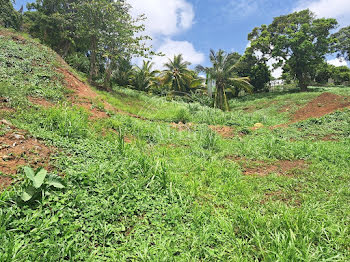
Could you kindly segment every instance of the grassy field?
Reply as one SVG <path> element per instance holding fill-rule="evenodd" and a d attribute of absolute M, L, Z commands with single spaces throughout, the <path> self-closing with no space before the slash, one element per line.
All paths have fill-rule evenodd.
<path fill-rule="evenodd" d="M 336 94 L 334 101 L 344 106 L 350 94 L 350 88 L 313 88 L 307 93 L 288 92 L 252 95 L 230 101 L 231 111 L 226 113 L 194 103 L 176 102 L 117 87 L 112 93 L 93 90 L 97 97 L 83 96 L 68 85 L 62 70 L 70 70 L 53 52 L 30 39 L 0 30 L 0 159 L 0 181 L 11 181 L 0 191 L 0 261 L 350 261 L 350 109 L 335 110 L 316 118 L 312 117 L 300 121 L 293 116 L 323 94 Z M 41 191 L 33 201 L 24 202 L 19 197 L 28 182 L 22 167 L 29 166 L 36 168 L 44 165 L 51 173 L 61 175 L 65 189 L 48 189 Z M 19 153 L 15 149 L 30 142 L 34 147 Z M 311 111 L 324 108 L 325 104 L 316 103 Z M 15 134 L 23 136 L 17 142 Z"/>

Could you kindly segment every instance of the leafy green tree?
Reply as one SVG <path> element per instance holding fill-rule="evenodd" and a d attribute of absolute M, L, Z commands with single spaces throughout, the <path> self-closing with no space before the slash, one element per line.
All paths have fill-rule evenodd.
<path fill-rule="evenodd" d="M 229 110 L 226 92 L 229 89 L 233 94 L 237 97 L 240 90 L 244 90 L 248 92 L 251 92 L 253 88 L 249 81 L 249 77 L 238 77 L 235 72 L 237 63 L 234 56 L 228 54 L 222 50 L 215 52 L 214 50 L 210 50 L 210 55 L 209 57 L 212 64 L 212 67 L 197 66 L 197 70 L 200 71 L 205 72 L 210 78 L 215 80 L 216 82 L 214 106 L 225 111 Z"/>
<path fill-rule="evenodd" d="M 337 85 L 343 85 L 346 81 L 348 85 L 349 84 L 350 78 L 350 68 L 346 66 L 342 66 L 338 67 L 331 65 L 330 66 L 331 70 L 332 74 L 331 73 L 331 78 L 334 79 L 334 83 Z"/>
<path fill-rule="evenodd" d="M 259 28 L 256 28 L 249 34 L 248 38 L 251 42 L 251 47 L 255 52 L 260 51 L 262 55 L 265 59 L 274 58 L 278 61 L 275 65 L 277 67 L 287 65 L 291 74 L 298 82 L 299 86 L 302 91 L 306 91 L 307 87 L 310 83 L 316 67 L 325 60 L 325 55 L 332 52 L 332 47 L 335 42 L 335 37 L 330 35 L 330 31 L 336 27 L 337 23 L 336 19 L 316 19 L 314 14 L 309 10 L 302 11 L 274 18 L 273 22 L 269 26 L 263 25 Z"/>
<path fill-rule="evenodd" d="M 21 23 L 21 14 L 14 9 L 12 0 L 0 0 L 0 26 L 2 26 L 6 28 L 12 28 L 18 30 L 19 30 Z"/>
<path fill-rule="evenodd" d="M 254 92 L 259 92 L 267 90 L 267 85 L 271 80 L 272 76 L 270 71 L 266 63 L 267 62 L 262 56 L 260 60 L 252 53 L 252 49 L 247 48 L 245 53 L 239 60 L 236 65 L 236 69 L 237 75 L 242 77 L 247 76 L 250 78 L 250 82 L 254 87 Z"/>
<path fill-rule="evenodd" d="M 315 79 L 314 79 L 317 84 L 321 84 L 322 85 L 327 84 L 329 79 L 332 78 L 332 65 L 330 65 L 325 62 L 318 66 L 316 70 Z"/>
<path fill-rule="evenodd" d="M 338 57 L 343 57 L 348 61 L 350 61 L 350 26 L 343 28 L 333 35 L 333 37 L 337 38 L 337 42 L 335 46 L 336 50 L 339 52 Z"/>
<path fill-rule="evenodd" d="M 158 81 L 158 77 L 157 76 L 160 72 L 157 70 L 153 70 L 152 67 L 155 64 L 149 61 L 143 61 L 143 65 L 141 67 L 137 66 L 135 66 L 133 72 L 131 76 L 133 85 L 137 90 L 145 91 L 157 85 Z"/>
<path fill-rule="evenodd" d="M 188 93 L 190 89 L 191 84 L 193 80 L 193 73 L 188 67 L 191 63 L 184 61 L 182 54 L 174 56 L 173 60 L 169 59 L 169 61 L 164 64 L 165 69 L 162 73 L 161 78 L 163 84 L 169 86 L 171 90 L 172 90 L 179 94 L 184 93 Z"/>
<path fill-rule="evenodd" d="M 52 48 L 64 58 L 69 54 L 75 51 L 76 45 L 79 41 L 77 41 L 77 31 L 75 15 L 76 15 L 76 10 L 73 3 L 78 2 L 71 0 L 36 0 L 36 2 L 30 3 L 27 6 L 29 10 L 24 15 L 24 29 L 30 33 L 33 37 L 38 38 L 44 43 Z M 79 46 L 80 50 L 81 46 Z"/>
<path fill-rule="evenodd" d="M 254 92 L 260 92 L 266 90 L 267 84 L 268 83 L 271 81 L 271 73 L 268 67 L 265 63 L 258 63 L 252 67 L 250 72 L 249 74 L 250 82 L 254 88 Z"/>
<path fill-rule="evenodd" d="M 103 57 L 105 66 L 104 71 L 104 86 L 109 87 L 113 69 L 118 65 L 118 60 L 122 60 L 124 57 L 136 55 L 145 56 L 149 49 L 145 47 L 143 40 L 148 38 L 136 35 L 144 30 L 144 26 L 138 23 L 144 19 L 142 16 L 134 20 L 129 13 L 130 6 L 124 1 L 120 0 L 116 1 L 110 0 L 85 0 L 75 5 L 79 15 L 78 26 L 80 35 L 88 38 L 90 45 L 89 49 L 90 61 L 90 66 L 89 81 L 91 82 L 98 74 L 98 57 Z"/>
<path fill-rule="evenodd" d="M 125 58 L 121 58 L 115 61 L 115 65 L 112 70 L 112 74 L 111 79 L 112 77 L 112 82 L 118 85 L 118 86 L 125 87 L 129 86 L 131 83 L 133 71 L 133 67 L 131 63 L 130 58 L 126 57 Z"/>

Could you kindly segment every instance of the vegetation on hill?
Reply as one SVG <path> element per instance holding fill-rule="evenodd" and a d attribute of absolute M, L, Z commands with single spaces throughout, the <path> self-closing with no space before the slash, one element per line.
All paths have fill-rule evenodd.
<path fill-rule="evenodd" d="M 156 54 L 146 43 L 150 38 L 143 34 L 145 16 L 131 17 L 131 6 L 122 0 L 38 0 L 28 5 L 28 12 L 16 11 L 11 0 L 0 0 L 0 261 L 295 261 L 350 261 L 350 89 L 343 85 L 349 85 L 350 71 L 349 67 L 336 67 L 327 63 L 326 58 L 330 53 L 349 61 L 349 26 L 336 31 L 336 19 L 318 19 L 309 9 L 274 18 L 273 23 L 255 28 L 248 36 L 251 45 L 242 53 L 210 50 L 211 67 L 191 65 L 178 53 L 164 65 L 165 70 L 156 70 L 151 58 Z M 276 60 L 274 67 L 282 67 L 285 86 L 270 88 L 272 59 Z M 134 57 L 144 58 L 142 66 L 132 65 Z"/>
<path fill-rule="evenodd" d="M 235 52 L 226 54 L 229 58 L 226 67 L 230 69 L 224 78 L 244 81 L 233 81 L 228 85 L 233 91 L 224 92 L 223 84 L 210 88 L 214 90 L 207 90 L 208 83 L 220 84 L 222 80 L 220 74 L 207 74 L 206 80 L 199 76 L 197 70 L 190 69 L 190 64 L 179 54 L 165 64 L 163 72 L 145 67 L 142 70 L 132 64 L 132 59 L 136 57 L 145 59 L 144 65 L 151 65 L 155 54 L 151 47 L 146 44 L 150 38 L 142 33 L 145 29 L 143 22 L 147 18 L 143 16 L 134 17 L 130 14 L 131 6 L 125 1 L 95 0 L 81 0 L 77 1 L 65 0 L 36 1 L 27 5 L 28 11 L 23 13 L 15 11 L 10 0 L 3 0 L 6 8 L 2 10 L 0 23 L 4 26 L 14 28 L 28 33 L 53 49 L 63 57 L 71 66 L 85 75 L 90 83 L 97 87 L 110 91 L 116 86 L 127 87 L 146 92 L 188 101 L 199 100 L 203 104 L 224 110 L 228 109 L 227 99 L 245 95 L 252 91 L 256 93 L 270 91 L 271 71 L 280 67 L 283 73 L 281 78 L 288 84 L 296 86 L 305 92 L 310 85 L 326 85 L 330 83 L 337 85 L 349 85 L 350 69 L 346 67 L 336 68 L 326 63 L 326 55 L 337 54 L 339 58 L 348 60 L 348 27 L 344 27 L 332 34 L 338 23 L 335 19 L 317 18 L 309 9 L 274 18 L 271 24 L 254 28 L 248 36 L 250 45 L 242 55 Z M 227 53 L 222 50 L 212 52 L 210 56 L 214 53 Z M 220 68 L 215 63 L 212 68 Z M 271 69 L 271 61 L 275 62 Z M 248 88 L 249 83 L 253 86 Z"/>
<path fill-rule="evenodd" d="M 349 205 L 350 143 L 350 90 L 346 88 L 310 88 L 310 93 L 282 92 L 249 95 L 229 100 L 230 112 L 181 101 L 172 101 L 143 92 L 117 87 L 110 92 L 94 90 L 51 50 L 28 37 L 0 29 L 0 183 L 0 261 L 128 261 L 132 260 L 151 261 L 256 261 L 346 261 L 350 259 Z M 23 194 L 29 185 L 34 188 L 33 197 L 27 201 Z M 41 167 L 49 172 L 44 177 Z"/>

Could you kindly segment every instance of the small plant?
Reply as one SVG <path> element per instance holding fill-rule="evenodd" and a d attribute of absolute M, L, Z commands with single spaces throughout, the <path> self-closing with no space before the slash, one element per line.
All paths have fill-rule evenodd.
<path fill-rule="evenodd" d="M 26 176 L 25 186 L 21 194 L 21 198 L 25 203 L 41 195 L 49 195 L 50 188 L 54 188 L 61 189 L 65 188 L 62 182 L 60 177 L 54 174 L 47 174 L 47 171 L 43 168 L 36 171 L 36 172 L 31 168 L 25 166 L 23 170 Z"/>
<path fill-rule="evenodd" d="M 118 144 L 118 149 L 121 155 L 124 155 L 125 151 L 125 147 L 124 132 L 121 127 L 119 127 L 118 136 L 118 140 L 117 138 Z"/>
<path fill-rule="evenodd" d="M 178 123 L 180 122 L 184 123 L 188 122 L 190 118 L 188 110 L 184 108 L 181 108 L 176 111 L 175 116 L 174 122 Z"/>
<path fill-rule="evenodd" d="M 215 132 L 209 129 L 204 129 L 201 133 L 201 145 L 203 149 L 212 150 L 216 148 L 217 148 L 218 138 Z"/>

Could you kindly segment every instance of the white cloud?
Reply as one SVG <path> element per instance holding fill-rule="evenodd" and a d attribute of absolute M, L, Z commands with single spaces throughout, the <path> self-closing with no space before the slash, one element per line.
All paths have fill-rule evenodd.
<path fill-rule="evenodd" d="M 195 49 L 191 43 L 187 41 L 174 41 L 170 39 L 166 39 L 163 44 L 159 47 L 157 51 L 166 54 L 165 56 L 161 57 L 156 57 L 152 60 L 155 64 L 156 69 L 163 69 L 163 64 L 167 62 L 169 58 L 172 59 L 175 55 L 182 54 L 185 61 L 187 61 L 194 65 L 203 63 L 205 59 L 205 55 L 201 53 L 195 50 Z"/>
<path fill-rule="evenodd" d="M 341 66 L 347 66 L 347 62 L 345 60 L 337 58 L 329 60 L 328 59 L 327 63 L 338 67 Z"/>
<path fill-rule="evenodd" d="M 297 9 L 296 7 L 295 10 L 302 10 L 307 8 L 314 12 L 319 17 L 336 18 L 341 26 L 348 25 L 350 22 L 350 0 L 314 0 L 310 1 L 300 0 L 297 5 Z"/>
<path fill-rule="evenodd" d="M 147 18 L 145 22 L 146 28 L 146 33 L 154 37 L 160 35 L 170 36 L 180 32 L 188 29 L 192 26 L 194 17 L 194 13 L 192 5 L 185 0 L 127 0 L 132 7 L 131 13 L 136 16 L 144 13 Z"/>
<path fill-rule="evenodd" d="M 172 41 L 172 37 L 191 28 L 194 22 L 195 13 L 194 15 L 193 6 L 186 0 L 126 0 L 132 7 L 131 12 L 134 17 L 143 14 L 147 17 L 146 21 L 144 22 L 146 29 L 144 34 L 151 36 L 153 39 L 151 43 L 156 51 L 161 52 L 167 56 L 165 57 L 156 57 L 152 60 L 157 68 L 162 68 L 163 63 L 167 61 L 167 57 L 173 57 L 174 55 L 183 54 L 185 60 L 194 64 L 204 62 L 204 56 L 201 52 L 196 51 L 192 43 L 185 41 Z M 136 63 L 140 63 L 140 59 L 135 59 Z"/>

